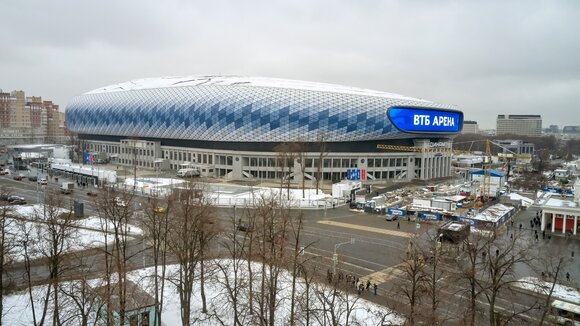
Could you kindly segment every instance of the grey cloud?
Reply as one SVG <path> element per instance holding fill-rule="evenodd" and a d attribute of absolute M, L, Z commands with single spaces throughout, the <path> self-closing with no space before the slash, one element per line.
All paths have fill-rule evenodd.
<path fill-rule="evenodd" d="M 479 120 L 484 127 L 493 127 L 496 113 L 538 113 L 546 115 L 545 124 L 580 124 L 573 114 L 580 99 L 575 87 L 580 85 L 580 43 L 578 39 L 580 2 L 572 1 L 308 1 L 111 1 L 57 1 L 13 1 L 2 6 L 3 18 L 0 22 L 0 37 L 3 41 L 0 53 L 0 87 L 6 89 L 24 89 L 29 93 L 54 99 L 63 106 L 75 95 L 105 85 L 142 77 L 191 74 L 243 74 L 320 81 L 401 93 L 456 105 L 464 110 L 467 119 Z M 553 114 L 542 113 L 549 105 Z"/>

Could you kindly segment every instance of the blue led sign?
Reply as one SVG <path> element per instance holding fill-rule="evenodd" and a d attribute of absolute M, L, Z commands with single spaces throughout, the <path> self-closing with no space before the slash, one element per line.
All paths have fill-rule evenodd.
<path fill-rule="evenodd" d="M 401 107 L 393 107 L 388 110 L 387 114 L 394 126 L 403 131 L 408 132 L 425 132 L 448 133 L 455 133 L 461 131 L 463 122 L 463 113 L 459 111 L 451 111 L 432 109 Z"/>

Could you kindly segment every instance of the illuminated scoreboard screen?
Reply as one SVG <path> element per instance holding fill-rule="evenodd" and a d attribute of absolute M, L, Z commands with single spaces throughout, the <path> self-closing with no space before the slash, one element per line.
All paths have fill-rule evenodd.
<path fill-rule="evenodd" d="M 449 110 L 405 107 L 392 107 L 387 110 L 387 115 L 395 127 L 404 132 L 447 133 L 457 133 L 462 130 L 463 120 L 463 113 L 459 111 Z"/>

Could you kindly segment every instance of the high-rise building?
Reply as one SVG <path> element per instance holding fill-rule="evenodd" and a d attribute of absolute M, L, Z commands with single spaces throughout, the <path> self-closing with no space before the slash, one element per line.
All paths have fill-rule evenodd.
<path fill-rule="evenodd" d="M 11 109 L 13 105 L 14 100 L 15 100 L 11 95 L 11 94 L 6 92 L 2 92 L 2 90 L 0 90 L 0 127 L 2 128 L 6 128 L 10 127 Z"/>
<path fill-rule="evenodd" d="M 24 91 L 3 92 L 0 89 L 0 145 L 30 143 L 61 142 L 65 140 L 65 132 L 64 113 L 58 111 L 59 106 L 50 101 L 43 101 L 41 97 L 32 96 L 26 97 Z"/>
<path fill-rule="evenodd" d="M 496 130 L 496 135 L 510 134 L 528 136 L 542 136 L 542 120 L 541 115 L 498 115 L 497 119 Z"/>
<path fill-rule="evenodd" d="M 479 130 L 478 123 L 475 121 L 469 121 L 465 120 L 463 125 L 462 134 L 479 134 L 480 131 Z"/>

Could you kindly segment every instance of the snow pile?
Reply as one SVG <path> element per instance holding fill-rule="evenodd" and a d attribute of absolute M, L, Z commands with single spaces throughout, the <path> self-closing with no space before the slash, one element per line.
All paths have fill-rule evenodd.
<path fill-rule="evenodd" d="M 547 296 L 552 286 L 551 282 L 542 281 L 535 277 L 524 277 L 526 278 L 519 279 L 518 282 L 514 283 L 513 286 Z M 580 300 L 580 291 L 571 287 L 559 284 L 555 284 L 552 294 L 552 298 L 562 300 L 577 304 Z"/>

